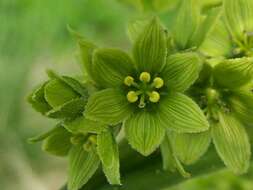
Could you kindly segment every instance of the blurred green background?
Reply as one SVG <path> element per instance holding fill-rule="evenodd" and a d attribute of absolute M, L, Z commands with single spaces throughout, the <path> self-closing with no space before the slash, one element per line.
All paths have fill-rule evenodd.
<path fill-rule="evenodd" d="M 126 28 L 128 21 L 140 16 L 139 12 L 132 7 L 139 7 L 135 0 L 115 0 L 0 0 L 0 190 L 57 190 L 66 180 L 66 160 L 48 155 L 42 152 L 39 144 L 33 145 L 27 143 L 27 138 L 33 136 L 50 128 L 55 123 L 49 119 L 46 119 L 39 114 L 34 112 L 26 102 L 26 97 L 31 90 L 42 81 L 46 79 L 45 69 L 49 68 L 53 69 L 62 74 L 66 74 L 74 76 L 81 74 L 75 57 L 76 43 L 69 34 L 66 28 L 68 24 L 88 38 L 95 41 L 101 46 L 118 47 L 129 49 L 130 45 L 126 33 Z M 222 171 L 217 174 L 191 181 L 177 187 L 173 187 L 173 190 L 211 190 L 215 189 L 226 190 L 251 190 L 253 186 L 251 181 L 253 172 L 244 177 L 237 177 L 226 171 Z M 159 0 L 160 4 L 155 4 L 167 9 L 171 9 L 172 0 L 167 0 L 163 1 Z M 173 11 L 161 13 L 164 22 L 169 23 Z M 162 2 L 169 3 L 166 7 Z"/>

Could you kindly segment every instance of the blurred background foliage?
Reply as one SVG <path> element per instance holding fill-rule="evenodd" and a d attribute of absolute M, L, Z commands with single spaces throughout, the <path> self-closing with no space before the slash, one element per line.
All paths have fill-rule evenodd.
<path fill-rule="evenodd" d="M 157 11 L 167 26 L 171 23 L 177 4 L 181 0 L 52 0 L 0 0 L 0 190 L 7 190 L 49 190 L 58 189 L 66 180 L 66 161 L 60 158 L 56 158 L 43 153 L 38 145 L 31 145 L 27 143 L 27 138 L 47 130 L 55 124 L 50 119 L 46 119 L 33 111 L 26 101 L 27 93 L 42 81 L 46 79 L 45 68 L 51 68 L 62 74 L 74 75 L 81 75 L 75 56 L 75 42 L 69 34 L 66 27 L 67 23 L 86 37 L 95 41 L 101 46 L 120 47 L 129 50 L 130 44 L 126 34 L 127 23 L 132 20 L 152 11 Z M 217 174 L 200 178 L 172 188 L 174 190 L 211 190 L 215 189 L 226 190 L 251 190 L 253 186 L 252 177 L 253 173 L 252 169 L 248 176 L 237 177 L 226 171 L 222 171 Z M 208 6 L 220 2 L 220 0 L 202 0 L 203 6 Z M 139 11 L 144 11 L 143 15 Z"/>

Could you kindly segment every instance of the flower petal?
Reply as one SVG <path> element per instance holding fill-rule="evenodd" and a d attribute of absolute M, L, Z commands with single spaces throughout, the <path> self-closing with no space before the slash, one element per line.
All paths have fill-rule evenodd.
<path fill-rule="evenodd" d="M 189 43 L 190 39 L 196 30 L 199 24 L 200 20 L 200 7 L 196 1 L 194 0 L 182 0 L 179 9 L 177 13 L 175 23 L 174 21 L 173 35 L 176 45 L 180 50 L 190 48 L 190 44 Z"/>
<path fill-rule="evenodd" d="M 150 113 L 146 111 L 141 111 L 133 115 L 128 119 L 126 120 L 124 124 L 125 128 L 126 136 L 131 146 L 144 156 L 147 156 L 151 154 L 160 144 L 165 134 L 165 130 L 162 126 L 160 122 L 155 113 Z"/>
<path fill-rule="evenodd" d="M 189 88 L 198 77 L 201 69 L 202 67 L 202 62 L 198 55 L 195 53 L 176 53 L 178 54 L 171 55 L 167 60 L 167 62 L 164 68 L 161 73 L 161 77 L 162 77 L 167 87 L 173 91 L 178 91 L 182 92 Z"/>
<path fill-rule="evenodd" d="M 222 87 L 231 88 L 229 89 L 234 89 L 238 88 L 252 80 L 253 76 L 253 59 L 251 58 L 243 57 L 245 58 L 239 58 L 226 60 L 215 66 L 213 74 L 214 78 L 216 84 Z"/>
<path fill-rule="evenodd" d="M 121 122 L 127 118 L 131 113 L 132 112 L 132 108 L 130 104 L 127 100 L 126 98 L 121 91 L 114 89 L 106 89 L 95 93 L 91 95 L 86 106 L 85 113 L 85 117 L 92 120 L 97 121 L 103 122 L 103 123 L 115 125 Z"/>
<path fill-rule="evenodd" d="M 110 184 L 116 185 L 120 185 L 121 184 L 120 180 L 119 161 L 119 155 L 118 146 L 115 138 L 111 131 L 108 129 L 103 132 L 97 135 L 97 151 L 103 166 L 103 170 Z"/>
<path fill-rule="evenodd" d="M 70 150 L 69 157 L 69 161 L 68 186 L 68 190 L 78 190 L 84 185 L 85 185 L 95 172 L 97 169 L 99 165 L 100 161 L 95 149 L 96 148 L 94 148 L 88 152 L 84 150 L 83 146 L 75 146 Z"/>
<path fill-rule="evenodd" d="M 170 93 L 165 97 L 161 100 L 158 111 L 160 119 L 164 127 L 168 129 L 173 130 L 176 132 L 185 133 L 196 133 L 208 130 L 209 126 L 208 122 L 202 111 L 194 101 L 188 97 L 180 93 Z"/>
<path fill-rule="evenodd" d="M 140 72 L 144 71 L 149 72 L 156 72 L 160 71 L 165 62 L 166 54 L 166 36 L 164 31 L 162 27 L 157 18 L 154 18 L 144 29 L 140 34 L 134 44 L 133 53 L 133 55 L 137 64 L 138 68 Z"/>
<path fill-rule="evenodd" d="M 246 32 L 252 32 L 253 30 L 253 1 L 251 0 L 224 0 L 224 5 L 225 21 L 231 33 L 238 40 L 243 40 L 244 34 Z"/>
<path fill-rule="evenodd" d="M 129 56 L 124 52 L 118 49 L 97 49 L 94 54 L 93 61 L 93 69 L 94 73 L 93 77 L 96 82 L 97 82 L 99 86 L 106 88 L 118 86 L 122 85 L 125 77 L 132 74 L 134 70 L 134 66 L 133 62 Z"/>
<path fill-rule="evenodd" d="M 172 144 L 173 151 L 177 156 L 180 161 L 185 164 L 188 165 L 194 164 L 207 150 L 210 144 L 211 140 L 211 136 L 209 132 L 209 131 L 205 132 L 192 134 L 186 133 L 179 133 L 171 132 L 169 136 L 170 139 Z"/>
<path fill-rule="evenodd" d="M 213 124 L 212 128 L 211 126 L 213 140 L 217 151 L 219 155 L 227 167 L 231 169 L 234 173 L 240 174 L 244 173 L 248 170 L 250 158 L 250 145 L 248 137 L 243 125 L 232 116 L 225 113 L 219 113 L 219 122 Z"/>

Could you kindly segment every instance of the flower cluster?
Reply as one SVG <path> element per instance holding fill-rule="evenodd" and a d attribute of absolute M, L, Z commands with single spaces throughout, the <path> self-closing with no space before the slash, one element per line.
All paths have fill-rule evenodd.
<path fill-rule="evenodd" d="M 252 54 L 253 42 L 252 38 L 253 26 L 253 0 L 225 0 L 221 6 L 216 6 L 203 10 L 191 0 L 182 0 L 176 15 L 173 27 L 165 28 L 157 17 L 129 24 L 130 39 L 134 42 L 131 54 L 116 48 L 101 48 L 85 39 L 75 32 L 70 32 L 76 36 L 80 49 L 80 55 L 87 78 L 85 82 L 69 77 L 56 75 L 53 71 L 48 72 L 50 79 L 37 88 L 31 95 L 28 100 L 37 111 L 48 117 L 57 119 L 58 123 L 55 128 L 45 134 L 32 138 L 31 142 L 44 141 L 43 146 L 44 150 L 55 155 L 62 156 L 69 155 L 69 169 L 68 190 L 77 190 L 86 183 L 95 172 L 101 162 L 105 176 L 110 184 L 121 185 L 119 159 L 119 141 L 116 137 L 124 137 L 132 148 L 144 156 L 148 156 L 156 150 L 160 150 L 163 161 L 164 170 L 178 170 L 184 177 L 189 177 L 183 166 L 193 164 L 207 151 L 211 141 L 215 146 L 218 154 L 228 168 L 239 174 L 246 172 L 249 166 L 250 154 L 250 140 L 245 129 L 253 123 L 253 96 L 252 92 L 253 62 Z"/>

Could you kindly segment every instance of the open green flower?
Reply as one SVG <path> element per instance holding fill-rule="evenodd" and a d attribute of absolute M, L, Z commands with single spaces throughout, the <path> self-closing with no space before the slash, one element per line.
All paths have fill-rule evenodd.
<path fill-rule="evenodd" d="M 146 156 L 150 154 L 159 146 L 165 135 L 165 130 L 170 130 L 178 132 L 193 133 L 204 131 L 208 129 L 209 125 L 203 113 L 194 101 L 182 94 L 196 79 L 203 64 L 197 54 L 191 52 L 174 54 L 167 57 L 166 40 L 166 35 L 158 20 L 155 17 L 143 30 L 135 41 L 133 51 L 133 60 L 129 55 L 122 51 L 117 49 L 100 49 L 90 45 L 83 45 L 82 52 L 82 56 L 86 62 L 85 66 L 91 79 L 93 80 L 98 88 L 98 92 L 96 92 L 89 97 L 84 114 L 86 118 L 104 123 L 110 125 L 123 124 L 127 138 L 132 147 L 142 154 Z"/>
<path fill-rule="evenodd" d="M 253 107 L 253 95 L 248 83 L 252 80 L 253 72 L 252 58 L 238 58 L 223 61 L 215 66 L 205 65 L 199 79 L 189 90 L 190 95 L 197 101 L 207 117 L 211 126 L 209 131 L 197 134 L 181 134 L 171 133 L 169 136 L 174 151 L 180 161 L 187 165 L 195 163 L 206 151 L 211 141 L 215 144 L 216 151 L 227 167 L 237 174 L 245 173 L 249 167 L 250 155 L 250 147 L 249 138 L 244 127 L 252 123 Z"/>

